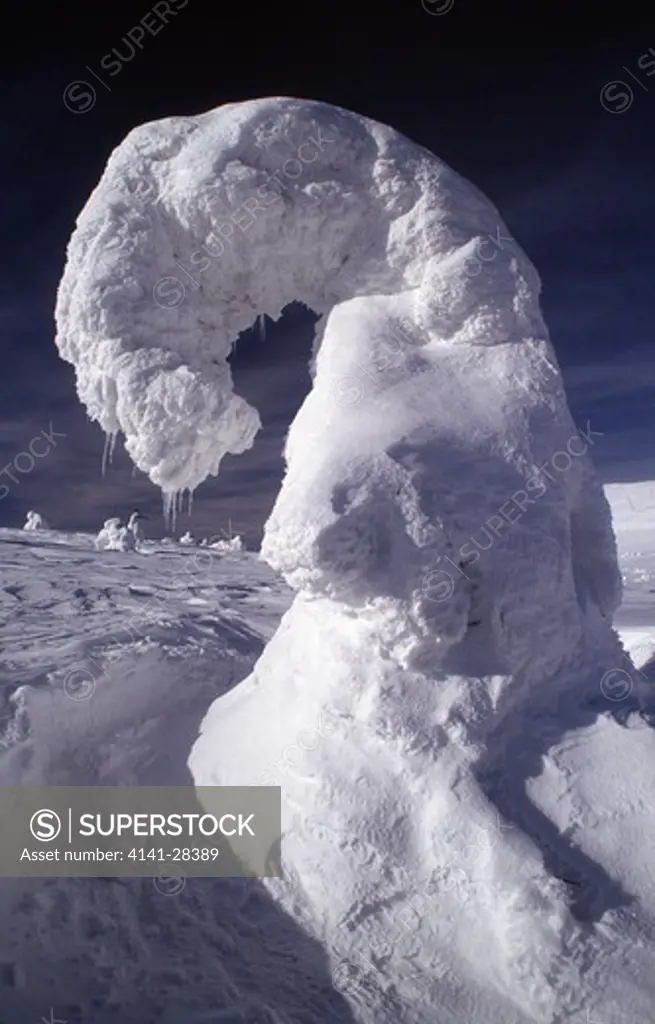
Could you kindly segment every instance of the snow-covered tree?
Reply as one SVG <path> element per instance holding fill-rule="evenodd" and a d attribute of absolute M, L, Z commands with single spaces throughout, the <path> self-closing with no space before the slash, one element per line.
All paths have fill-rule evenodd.
<path fill-rule="evenodd" d="M 621 656 L 610 622 L 621 594 L 609 509 L 588 457 L 598 436 L 589 424 L 574 425 L 540 306 L 538 274 L 489 201 L 441 161 L 386 126 L 340 109 L 305 100 L 271 99 L 229 105 L 196 117 L 177 117 L 137 127 L 112 155 L 102 179 L 78 219 L 56 305 L 60 355 L 75 366 L 78 392 L 90 415 L 112 436 L 122 430 L 130 457 L 163 491 L 169 507 L 220 469 L 222 458 L 251 448 L 260 426 L 259 413 L 234 391 L 228 356 L 238 336 L 264 314 L 276 320 L 294 299 L 318 313 L 310 391 L 290 428 L 285 447 L 286 476 L 266 528 L 261 552 L 298 593 L 250 677 L 211 707 L 189 761 L 197 785 L 282 785 L 286 883 L 269 882 L 281 902 L 338 957 L 355 957 L 353 929 L 363 921 L 369 949 L 389 931 L 384 909 L 426 905 L 429 882 L 437 910 L 423 913 L 408 943 L 406 966 L 394 968 L 393 985 L 409 1008 L 406 1021 L 435 1019 L 424 1007 L 447 1007 L 464 985 L 473 1021 L 585 1021 L 577 959 L 561 966 L 560 950 L 576 933 L 561 882 L 551 876 L 533 842 L 498 828 L 490 794 L 515 767 L 504 755 L 537 734 L 540 717 L 577 706 Z M 595 991 L 620 1013 L 623 974 L 592 968 Z M 366 1019 L 386 1022 L 383 985 L 367 995 Z M 481 831 L 496 837 L 482 857 L 475 839 Z M 131 196 L 145 182 L 153 199 L 144 206 Z M 461 874 L 471 886 L 461 901 Z"/>

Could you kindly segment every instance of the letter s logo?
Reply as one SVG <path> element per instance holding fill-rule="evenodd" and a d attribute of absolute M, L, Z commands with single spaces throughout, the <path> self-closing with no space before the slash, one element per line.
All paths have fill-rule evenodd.
<path fill-rule="evenodd" d="M 30 820 L 30 830 L 34 838 L 40 841 L 45 842 L 50 841 L 57 837 L 61 829 L 61 821 L 58 815 L 53 811 L 46 809 L 41 809 L 34 814 Z"/>

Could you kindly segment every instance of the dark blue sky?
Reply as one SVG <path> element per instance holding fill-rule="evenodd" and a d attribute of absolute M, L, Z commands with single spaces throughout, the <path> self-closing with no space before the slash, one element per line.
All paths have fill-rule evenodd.
<path fill-rule="evenodd" d="M 653 344 L 655 22 L 629 1 L 599 13 L 592 5 L 462 0 L 391 0 L 384 7 L 366 3 L 252 8 L 170 0 L 164 25 L 131 50 L 128 34 L 153 7 L 61 8 L 38 14 L 17 4 L 3 18 L 1 214 L 5 247 L 0 293 L 3 358 L 0 385 L 0 469 L 51 424 L 66 437 L 14 483 L 0 503 L 0 525 L 18 525 L 29 507 L 37 507 L 59 527 L 91 529 L 110 514 L 125 514 L 136 504 L 157 518 L 161 506 L 158 492 L 120 450 L 104 480 L 99 474 L 104 437 L 77 402 L 72 368 L 58 359 L 53 340 L 53 302 L 75 218 L 98 180 L 111 151 L 135 124 L 161 117 L 201 112 L 221 103 L 267 95 L 305 96 L 335 103 L 384 121 L 429 148 L 493 199 L 510 230 L 535 263 L 544 281 L 543 305 L 577 422 L 605 432 L 594 451 L 604 480 L 655 478 L 655 348 Z M 238 389 L 257 403 L 266 427 L 250 454 L 226 460 L 224 472 L 197 491 L 191 528 L 200 534 L 218 533 L 229 521 L 255 541 L 279 486 L 283 435 L 308 387 L 309 317 L 293 309 L 265 337 L 240 342 L 235 360 Z M 78 79 L 93 84 L 97 96 L 89 109 L 72 112 L 62 100 L 66 87 Z M 86 106 L 84 85 L 68 93 L 69 106 Z M 111 77 L 106 70 L 115 47 L 121 58 L 120 72 Z"/>

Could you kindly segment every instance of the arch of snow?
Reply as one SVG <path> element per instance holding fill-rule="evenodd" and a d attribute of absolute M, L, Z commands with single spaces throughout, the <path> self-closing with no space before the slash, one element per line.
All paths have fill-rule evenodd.
<path fill-rule="evenodd" d="M 108 434 L 124 433 L 128 453 L 170 499 L 218 472 L 223 455 L 248 450 L 260 427 L 259 413 L 233 391 L 228 355 L 239 334 L 265 315 L 277 320 L 288 303 L 299 300 L 319 315 L 312 358 L 312 388 L 288 432 L 285 479 L 266 527 L 262 553 L 299 593 L 250 677 L 211 707 L 189 761 L 197 784 L 282 784 L 288 884 L 277 895 L 335 950 L 361 914 L 380 925 L 381 907 L 409 900 L 417 880 L 462 869 L 492 893 L 492 910 L 441 893 L 439 920 L 426 924 L 414 956 L 423 980 L 395 977 L 395 985 L 429 1004 L 436 981 L 424 957 L 441 957 L 439 975 L 471 976 L 470 958 L 484 953 L 472 991 L 482 984 L 491 1014 L 549 1013 L 575 1009 L 575 964 L 570 989 L 553 986 L 549 973 L 568 918 L 562 886 L 549 875 L 535 846 L 508 833 L 485 858 L 470 855 L 478 827 L 496 819 L 474 771 L 491 744 L 554 703 L 581 698 L 621 656 L 610 619 L 620 600 L 620 580 L 608 507 L 588 457 L 595 436 L 574 425 L 540 308 L 538 275 L 487 199 L 436 157 L 384 125 L 319 102 L 280 98 L 228 105 L 199 116 L 154 122 L 135 129 L 115 151 L 72 236 L 56 308 L 60 355 L 75 365 L 80 399 Z M 379 1001 L 371 1019 L 385 1020 Z M 479 937 L 469 949 L 472 922 Z"/>

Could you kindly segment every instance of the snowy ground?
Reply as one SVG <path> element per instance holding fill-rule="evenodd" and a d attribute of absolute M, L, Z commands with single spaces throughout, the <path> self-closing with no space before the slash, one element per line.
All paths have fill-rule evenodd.
<path fill-rule="evenodd" d="M 153 543 L 143 554 L 96 553 L 88 536 L 1 530 L 0 784 L 190 784 L 187 758 L 205 711 L 216 697 L 247 676 L 291 600 L 287 588 L 252 554 L 224 557 L 202 549 Z M 326 953 L 275 904 L 262 884 L 245 880 L 189 879 L 175 895 L 165 895 L 153 880 L 46 880 L 0 881 L 0 1021 L 4 1024 L 31 1024 L 54 1017 L 69 1024 L 211 1024 L 314 1024 L 370 1020 L 365 1008 L 349 1002 L 349 971 L 334 977 Z M 644 720 L 634 716 L 626 730 L 607 711 L 631 708 L 630 675 L 616 672 L 599 695 L 599 716 L 581 712 L 580 720 L 538 760 L 527 741 L 519 756 L 535 759 L 534 770 L 516 773 L 531 780 L 526 789 L 505 788 L 507 818 L 530 823 L 552 871 L 570 882 L 578 921 L 594 922 L 602 938 L 605 913 L 613 917 L 607 941 L 618 927 L 643 950 L 655 933 L 655 817 L 652 813 L 653 733 Z M 609 485 L 626 591 L 616 627 L 645 677 L 651 677 L 655 655 L 655 484 Z M 463 997 L 460 1007 L 424 1007 L 423 1024 L 461 1019 L 471 1024 L 493 1021 Z M 393 1003 L 393 959 L 384 983 Z M 626 1005 L 625 1024 L 646 1020 Z M 391 1004 L 388 1019 L 413 1020 Z M 585 953 L 562 949 L 563 959 Z M 644 961 L 635 957 L 635 974 Z"/>
<path fill-rule="evenodd" d="M 642 665 L 655 656 L 654 636 L 655 632 L 655 483 L 626 484 L 607 485 L 605 490 L 612 507 L 625 589 L 623 604 L 617 619 L 617 624 L 625 645 L 633 656 L 637 665 Z"/>

